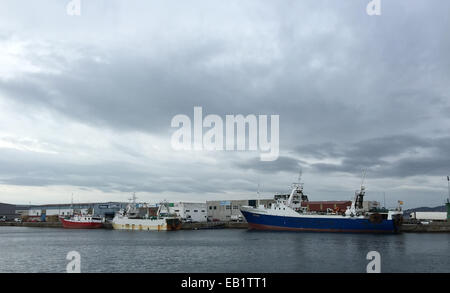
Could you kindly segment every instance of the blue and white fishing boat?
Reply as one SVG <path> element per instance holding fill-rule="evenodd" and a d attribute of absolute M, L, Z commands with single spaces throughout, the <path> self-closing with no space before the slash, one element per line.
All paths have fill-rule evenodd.
<path fill-rule="evenodd" d="M 261 206 L 254 207 L 250 206 L 245 206 L 241 207 L 241 211 L 248 223 L 249 229 L 264 230 L 314 231 L 321 232 L 382 233 L 397 233 L 401 224 L 403 213 L 400 206 L 394 210 L 379 209 L 377 210 L 363 210 L 363 201 L 365 193 L 365 188 L 362 181 L 359 191 L 355 192 L 355 197 L 351 205 L 343 212 L 330 210 L 322 213 L 310 212 L 306 207 L 302 207 L 301 201 L 308 201 L 307 196 L 303 194 L 303 184 L 295 182 L 292 186 L 292 191 L 287 199 L 280 198 L 268 208 Z"/>

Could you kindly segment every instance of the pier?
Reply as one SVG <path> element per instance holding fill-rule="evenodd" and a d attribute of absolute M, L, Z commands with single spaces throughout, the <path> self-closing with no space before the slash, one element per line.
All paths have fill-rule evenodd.
<path fill-rule="evenodd" d="M 242 229 L 248 229 L 247 223 L 243 222 L 195 222 L 193 223 L 183 223 L 181 230 L 189 230 L 212 229 L 237 229 L 235 228 Z M 61 228 L 63 227 L 61 222 L 0 222 L 0 226 L 7 226 L 30 227 L 35 227 L 56 228 Z M 104 223 L 103 229 L 112 229 L 112 223 Z"/>
<path fill-rule="evenodd" d="M 401 227 L 401 232 L 408 233 L 450 233 L 450 222 L 430 222 L 429 224 L 415 223 L 404 223 Z M 181 230 L 191 230 L 214 229 L 247 229 L 249 225 L 245 222 L 197 222 L 193 223 L 183 223 Z M 0 226 L 34 227 L 57 228 L 62 228 L 62 223 L 58 222 L 0 222 Z M 112 223 L 105 223 L 103 229 L 112 229 Z"/>
<path fill-rule="evenodd" d="M 196 223 L 183 223 L 182 225 L 182 229 L 185 230 L 190 230 L 209 229 L 222 229 L 226 228 L 231 229 L 247 229 L 249 225 L 245 222 L 198 222 Z"/>
<path fill-rule="evenodd" d="M 29 227 L 36 227 L 55 228 L 61 228 L 63 227 L 61 222 L 0 222 L 0 226 L 10 226 Z"/>
<path fill-rule="evenodd" d="M 407 232 L 418 233 L 440 233 L 438 232 L 450 233 L 450 222 L 430 222 L 429 224 L 415 223 L 404 223 L 401 227 L 401 231 L 407 233 Z"/>

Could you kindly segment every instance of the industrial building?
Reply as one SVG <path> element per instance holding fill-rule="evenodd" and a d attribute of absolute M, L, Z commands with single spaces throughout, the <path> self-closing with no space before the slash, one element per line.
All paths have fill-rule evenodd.
<path fill-rule="evenodd" d="M 344 212 L 348 207 L 350 207 L 352 203 L 351 201 L 308 201 L 306 202 L 302 202 L 300 206 L 305 207 L 310 211 L 322 212 L 326 212 L 330 209 L 336 211 L 336 210 Z M 379 202 L 375 201 L 363 201 L 363 208 L 366 212 L 371 210 L 380 208 L 380 206 Z"/>
<path fill-rule="evenodd" d="M 16 213 L 16 205 L 8 204 L 4 203 L 0 203 L 0 219 L 8 221 L 11 221 L 18 217 L 20 217 L 20 215 Z"/>
<path fill-rule="evenodd" d="M 256 199 L 252 200 L 233 200 L 211 201 L 206 201 L 207 211 L 207 220 L 211 222 L 214 221 L 245 221 L 245 219 L 242 215 L 240 211 L 240 206 L 256 206 L 263 205 L 266 207 L 275 202 L 274 199 L 261 199 L 257 200 Z"/>
<path fill-rule="evenodd" d="M 302 207 L 306 207 L 308 211 L 315 212 L 326 212 L 330 209 L 334 211 L 337 210 L 341 211 L 345 211 L 352 203 L 351 201 L 309 201 L 307 202 L 302 202 L 301 205 Z"/>
<path fill-rule="evenodd" d="M 108 202 L 104 203 L 87 203 L 65 204 L 56 204 L 38 205 L 30 206 L 28 210 L 22 209 L 20 212 L 23 218 L 27 220 L 35 220 L 46 221 L 50 217 L 58 218 L 60 216 L 67 216 L 72 215 L 74 211 L 84 213 L 92 213 L 96 215 L 104 217 L 107 219 L 112 219 L 117 211 L 121 209 L 126 207 L 127 203 L 119 202 Z"/>
<path fill-rule="evenodd" d="M 207 207 L 206 203 L 181 202 L 175 202 L 177 203 L 170 204 L 169 211 L 178 215 L 183 221 L 188 222 L 207 222 Z"/>
<path fill-rule="evenodd" d="M 128 203 L 124 202 L 104 202 L 102 203 L 84 203 L 62 204 L 28 205 L 17 205 L 0 203 L 0 218 L 10 222 L 16 218 L 21 218 L 25 221 L 58 221 L 60 217 L 70 216 L 75 212 L 92 214 L 103 217 L 108 220 L 111 220 L 120 209 L 125 209 Z M 190 222 L 207 222 L 207 210 L 206 203 L 182 202 L 176 202 L 174 203 L 169 203 L 169 208 L 171 212 L 182 218 L 183 221 Z M 153 205 L 157 207 L 158 203 Z"/>

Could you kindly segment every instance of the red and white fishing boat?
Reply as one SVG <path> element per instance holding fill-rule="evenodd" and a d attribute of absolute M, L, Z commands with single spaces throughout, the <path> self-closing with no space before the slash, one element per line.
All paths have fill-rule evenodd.
<path fill-rule="evenodd" d="M 76 214 L 71 217 L 67 219 L 62 218 L 61 221 L 63 225 L 64 228 L 77 229 L 95 229 L 103 227 L 103 225 L 104 219 L 100 217 L 96 217 L 91 215 L 86 215 Z"/>

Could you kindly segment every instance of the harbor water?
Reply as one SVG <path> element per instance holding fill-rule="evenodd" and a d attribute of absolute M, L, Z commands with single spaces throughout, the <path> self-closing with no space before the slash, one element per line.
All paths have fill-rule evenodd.
<path fill-rule="evenodd" d="M 423 234 L 407 233 L 394 235 L 348 234 L 250 231 L 243 229 L 186 230 L 172 232 L 157 232 L 100 230 L 70 230 L 55 228 L 0 227 L 0 272 L 66 272 L 66 267 L 69 262 L 66 258 L 69 251 L 78 251 L 81 257 L 81 272 L 217 272 L 221 273 L 248 272 L 291 272 L 295 273 L 306 272 L 342 273 L 347 272 L 364 273 L 369 262 L 366 258 L 368 251 L 378 251 L 381 256 L 381 272 L 420 272 L 425 273 L 450 272 L 450 233 Z"/>

